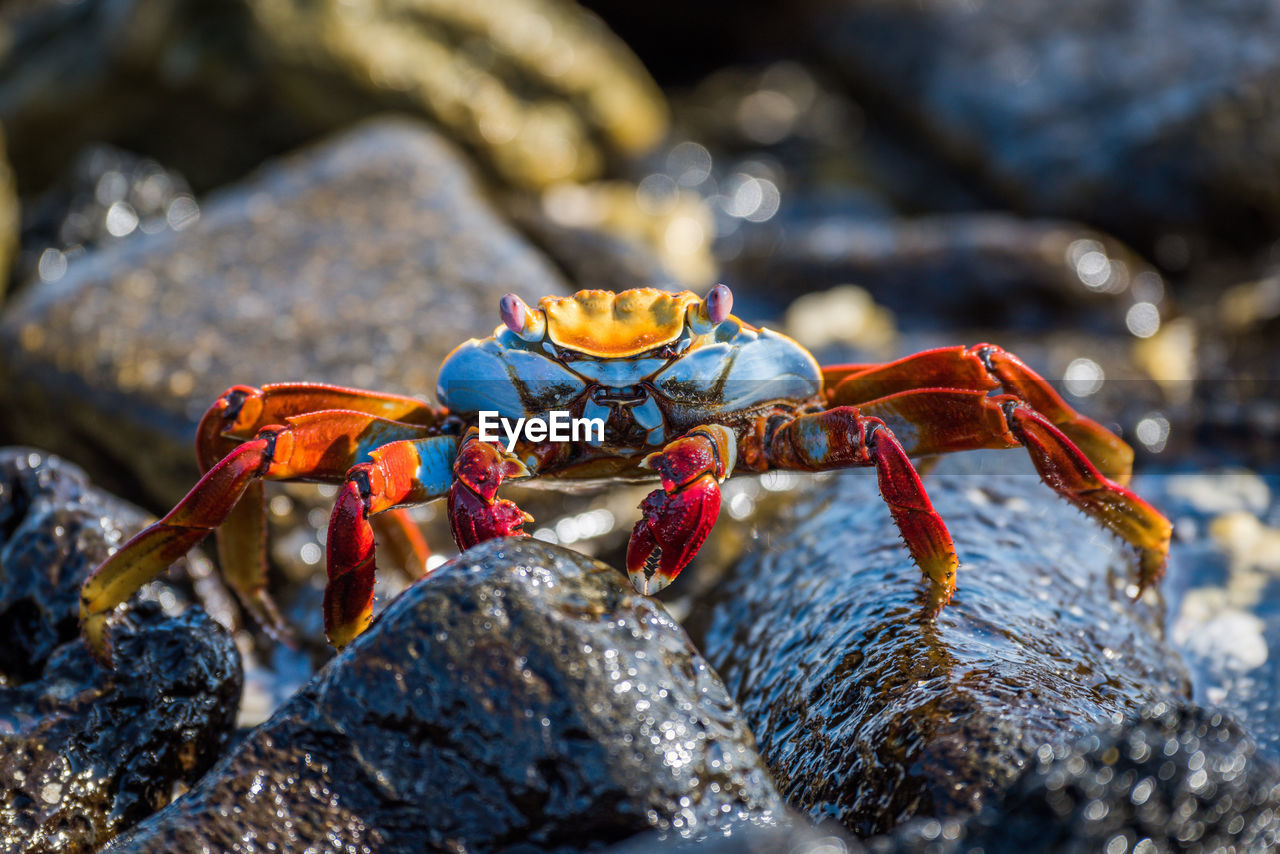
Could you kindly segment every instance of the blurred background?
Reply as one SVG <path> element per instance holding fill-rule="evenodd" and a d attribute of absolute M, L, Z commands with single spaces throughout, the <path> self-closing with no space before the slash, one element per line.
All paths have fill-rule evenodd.
<path fill-rule="evenodd" d="M 514 290 L 528 300 L 590 287 L 731 285 L 740 317 L 790 332 L 826 361 L 882 361 L 928 347 L 991 340 L 1020 355 L 1078 406 L 1135 445 L 1140 488 L 1176 519 L 1184 572 L 1170 576 L 1171 626 L 1201 667 L 1199 691 L 1255 686 L 1241 703 L 1269 703 L 1268 652 L 1280 630 L 1272 588 L 1280 568 L 1275 492 L 1280 465 L 1280 5 L 1264 0 L 1082 0 L 1065 6 L 1048 0 L 833 0 L 678 3 L 544 0 L 8 0 L 0 19 L 0 442 L 34 445 L 74 460 L 110 489 L 157 512 L 172 506 L 197 476 L 190 440 L 202 411 L 230 384 L 314 379 L 431 397 L 437 363 L 457 342 L 493 329 L 498 296 Z M 280 489 L 271 502 L 276 560 L 304 574 L 321 561 L 325 498 Z M 632 495 L 616 513 L 595 504 L 535 506 L 544 538 L 579 545 L 629 531 Z M 745 518 L 772 482 L 728 494 L 733 518 Z M 1027 471 L 1022 454 L 994 465 Z M 1246 659 L 1222 658 L 1247 637 Z"/>

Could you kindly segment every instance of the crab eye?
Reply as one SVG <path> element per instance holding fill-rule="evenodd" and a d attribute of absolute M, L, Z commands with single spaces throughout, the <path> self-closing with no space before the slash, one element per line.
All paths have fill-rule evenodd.
<path fill-rule="evenodd" d="M 718 324 L 727 318 L 732 308 L 733 302 L 732 294 L 728 286 L 721 283 L 716 285 L 709 293 L 706 298 L 705 303 L 708 319 L 712 325 Z"/>
<path fill-rule="evenodd" d="M 500 314 L 504 324 L 510 330 L 525 341 L 535 342 L 541 339 L 546 327 L 545 314 L 540 310 L 532 309 L 514 293 L 508 293 L 500 301 Z"/>
<path fill-rule="evenodd" d="M 718 284 L 708 293 L 707 297 L 690 306 L 688 317 L 690 325 L 697 334 L 702 335 L 708 333 L 728 317 L 732 308 L 733 298 L 730 290 L 725 284 Z"/>

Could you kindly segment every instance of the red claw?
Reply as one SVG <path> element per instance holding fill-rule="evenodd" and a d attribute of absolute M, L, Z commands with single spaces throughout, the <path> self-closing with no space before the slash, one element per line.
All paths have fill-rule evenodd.
<path fill-rule="evenodd" d="M 527 467 L 513 455 L 495 446 L 477 440 L 471 431 L 453 464 L 455 481 L 449 491 L 448 508 L 451 527 L 456 544 L 464 550 L 487 540 L 501 537 L 526 535 L 521 526 L 534 519 L 512 502 L 495 498 L 497 491 L 504 479 L 512 477 L 527 477 L 530 473 Z"/>
<path fill-rule="evenodd" d="M 448 504 L 451 527 L 455 541 L 463 551 L 481 542 L 500 537 L 526 535 L 521 526 L 533 519 L 510 500 L 497 500 L 486 502 L 459 482 L 455 482 L 449 493 Z"/>
<path fill-rule="evenodd" d="M 720 488 L 714 475 L 708 473 L 700 476 L 671 493 L 658 489 L 649 494 L 641 504 L 643 517 L 636 525 L 629 543 L 626 560 L 628 573 L 635 588 L 646 596 L 656 593 L 671 583 L 698 551 L 714 525 L 720 509 Z"/>

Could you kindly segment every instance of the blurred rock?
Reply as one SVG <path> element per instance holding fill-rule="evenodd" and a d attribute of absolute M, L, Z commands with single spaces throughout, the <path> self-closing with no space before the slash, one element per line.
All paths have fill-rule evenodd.
<path fill-rule="evenodd" d="M 142 527 L 140 512 L 90 485 L 80 469 L 31 449 L 0 449 L 0 634 L 5 640 L 0 646 L 0 850 L 25 853 L 91 851 L 169 801 L 213 764 L 232 729 L 241 683 L 240 661 L 226 631 L 197 607 L 179 614 L 175 589 L 157 585 L 124 608 L 113 631 L 117 669 L 109 671 L 94 663 L 78 634 L 79 585 L 111 548 Z"/>
<path fill-rule="evenodd" d="M 197 222 L 200 208 L 184 178 L 152 161 L 106 145 L 91 145 L 79 152 L 67 176 L 59 185 L 28 201 L 22 217 L 21 253 L 15 266 L 15 286 L 21 286 L 29 280 L 56 281 L 65 275 L 68 264 L 87 250 L 139 233 L 149 234 L 166 230 L 180 230 Z"/>
<path fill-rule="evenodd" d="M 875 303 L 869 292 L 857 286 L 843 285 L 826 290 L 806 294 L 795 299 L 787 309 L 784 320 L 784 331 L 812 349 L 842 344 L 858 347 L 878 355 L 885 361 L 889 361 L 896 336 L 894 317 L 891 312 Z"/>
<path fill-rule="evenodd" d="M 542 187 L 558 181 L 587 179 L 599 175 L 609 154 L 637 155 L 653 145 L 666 132 L 666 110 L 661 94 L 626 46 L 595 19 L 569 0 L 506 0 L 484 3 L 451 3 L 432 0 L 399 0 L 393 3 L 349 2 L 310 3 L 297 0 L 248 0 L 271 72 L 290 88 L 294 108 L 318 121 L 345 119 L 382 107 L 409 105 L 438 121 L 456 138 L 475 147 L 505 178 L 521 186 Z"/>
<path fill-rule="evenodd" d="M 849 80 L 871 110 L 896 114 L 906 136 L 927 136 L 946 160 L 969 171 L 1003 204 L 1028 214 L 1069 217 L 1099 225 L 1133 242 L 1153 241 L 1171 231 L 1207 232 L 1237 244 L 1269 238 L 1280 218 L 1280 55 L 1273 49 L 1280 35 L 1280 10 L 1273 4 L 1242 0 L 1207 5 L 1187 0 L 1118 3 L 1101 0 L 1064 6 L 1048 2 L 982 3 L 948 0 L 917 4 L 875 0 L 812 5 L 808 34 L 819 56 Z"/>
<path fill-rule="evenodd" d="M 0 400 L 6 431 L 19 440 L 37 441 L 90 467 L 100 480 L 163 509 L 177 501 L 198 477 L 192 445 L 195 427 L 204 410 L 230 385 L 300 380 L 319 381 L 425 396 L 434 391 L 436 368 L 445 354 L 470 335 L 488 335 L 498 323 L 497 300 L 513 287 L 530 296 L 567 293 L 568 287 L 541 257 L 494 215 L 454 151 L 426 127 L 400 120 L 380 120 L 268 166 L 251 178 L 206 200 L 199 223 L 182 231 L 139 235 L 80 259 L 58 282 L 31 288 L 7 310 L 0 324 Z"/>
<path fill-rule="evenodd" d="M 1042 747 L 1034 764 L 1000 801 L 958 829 L 951 822 L 943 833 L 939 822 L 917 821 L 902 829 L 891 844 L 869 844 L 872 852 L 932 852 L 936 854 L 964 851 L 1075 854 L 1088 852 L 1235 851 L 1270 851 L 1280 846 L 1280 768 L 1271 759 L 1258 754 L 1254 742 L 1242 728 L 1223 713 L 1177 704 L 1156 704 L 1123 724 L 1113 724 L 1067 747 Z"/>
<path fill-rule="evenodd" d="M 1218 470 L 1146 476 L 1138 483 L 1175 523 L 1176 541 L 1169 566 L 1170 638 L 1188 663 L 1198 702 L 1228 711 L 1238 719 L 1273 757 L 1280 757 L 1280 502 L 1280 479 L 1241 470 Z"/>
<path fill-rule="evenodd" d="M 365 846 L 384 851 L 577 851 L 598 848 L 649 829 L 688 839 L 719 834 L 748 821 L 768 823 L 784 809 L 755 752 L 751 736 L 723 686 L 661 606 L 634 593 L 621 573 L 576 554 L 529 539 L 506 539 L 476 547 L 403 593 L 361 637 L 179 801 L 120 841 L 114 850 L 132 852 L 231 848 L 248 837 L 263 848 L 343 850 Z"/>
<path fill-rule="evenodd" d="M 677 188 L 668 182 L 654 182 L 651 177 L 637 185 L 624 181 L 602 181 L 584 185 L 563 183 L 549 189 L 541 198 L 541 209 L 523 218 L 536 226 L 535 234 L 550 236 L 586 232 L 599 234 L 598 240 L 615 240 L 650 251 L 661 266 L 657 276 L 644 284 L 658 286 L 670 281 L 673 290 L 693 289 L 702 291 L 714 284 L 717 268 L 711 253 L 714 230 L 711 209 L 697 193 Z M 560 240 L 544 241 L 567 269 L 575 270 L 583 263 L 569 258 L 571 246 L 555 252 Z M 585 286 L 596 287 L 589 278 L 576 277 Z M 634 262 L 621 257 L 625 269 L 635 267 Z"/>
<path fill-rule="evenodd" d="M 568 0 L 506 0 L 476 5 L 414 0 L 305 3 L 294 0 L 244 0 L 211 6 L 198 0 L 93 0 L 72 4 L 40 1 L 8 5 L 0 18 L 0 120 L 11 130 L 13 158 L 27 190 L 45 185 L 84 143 L 103 140 L 151 156 L 188 176 L 200 191 L 229 181 L 269 156 L 384 109 L 409 110 L 438 122 L 455 139 L 471 146 L 507 181 L 526 187 L 597 176 L 611 157 L 634 155 L 652 145 L 666 130 L 665 104 L 638 60 L 599 21 Z"/>
<path fill-rule="evenodd" d="M 18 247 L 19 212 L 14 176 L 8 163 L 3 132 L 0 127 L 0 303 L 3 302 L 9 278 L 9 269 L 14 255 Z"/>
<path fill-rule="evenodd" d="M 791 57 L 760 65 L 731 65 L 717 69 L 688 90 L 673 90 L 672 97 L 676 142 L 654 166 L 684 187 L 720 195 L 722 216 L 717 223 L 721 234 L 731 234 L 735 212 L 741 220 L 741 206 L 731 200 L 741 174 L 773 179 L 787 196 L 836 208 L 844 213 L 901 211 L 905 201 L 927 197 L 929 206 L 907 205 L 910 210 L 958 211 L 980 209 L 992 204 L 968 186 L 968 178 L 940 161 L 924 139 L 895 134 L 879 113 L 866 111 L 848 93 L 839 80 L 813 64 L 812 57 L 796 58 L 796 42 L 778 44 L 772 55 Z M 788 9 L 792 25 L 803 27 L 803 17 Z"/>
<path fill-rule="evenodd" d="M 742 706 L 780 788 L 790 805 L 814 818 L 834 818 L 862 837 L 885 831 L 911 817 L 964 818 L 1014 781 L 1041 744 L 1066 744 L 1117 714 L 1131 713 L 1152 700 L 1189 693 L 1188 675 L 1161 636 L 1162 611 L 1152 594 L 1131 602 L 1136 560 L 1127 548 L 1041 485 L 1021 451 L 953 456 L 925 484 L 955 540 L 961 563 L 956 598 L 935 621 L 919 618 L 924 587 L 868 471 L 843 473 L 810 487 L 759 534 L 757 547 L 720 588 L 707 620 L 704 650 Z"/>
<path fill-rule="evenodd" d="M 742 226 L 740 250 L 726 264 L 726 275 L 779 314 L 793 295 L 845 284 L 862 286 L 881 304 L 895 312 L 903 329 L 1010 328 L 1021 330 L 1069 327 L 1095 333 L 1130 334 L 1133 308 L 1140 303 L 1158 327 L 1166 284 L 1149 263 L 1115 239 L 1073 222 L 1022 219 L 1008 214 L 953 214 L 914 218 L 882 218 L 807 207 L 801 198 L 764 224 Z"/>

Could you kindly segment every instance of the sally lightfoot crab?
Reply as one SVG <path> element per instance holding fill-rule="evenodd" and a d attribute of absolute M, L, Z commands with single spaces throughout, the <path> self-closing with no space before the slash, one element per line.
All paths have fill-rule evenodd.
<path fill-rule="evenodd" d="M 566 298 L 546 297 L 533 309 L 513 294 L 500 301 L 501 324 L 489 338 L 467 340 L 448 356 L 439 371 L 439 407 L 408 397 L 308 383 L 232 387 L 217 400 L 198 426 L 197 452 L 204 476 L 171 512 L 133 538 L 95 570 L 82 589 L 81 618 L 85 635 L 98 657 L 109 660 L 105 615 L 217 527 L 222 569 L 247 606 L 268 624 L 280 621 L 265 592 L 263 480 L 301 480 L 341 485 L 328 528 L 325 624 L 329 641 L 340 648 L 365 629 L 371 618 L 375 566 L 373 523 L 390 524 L 414 537 L 402 508 L 446 496 L 453 537 L 461 550 L 499 536 L 522 535 L 529 516 L 496 493 L 505 479 L 546 478 L 562 482 L 658 477 L 661 485 L 644 500 L 625 558 L 630 579 L 643 594 L 662 590 L 691 561 L 720 512 L 720 483 L 735 471 L 828 470 L 874 465 L 881 493 L 915 562 L 927 577 L 924 614 L 935 615 L 953 597 L 958 559 L 946 526 L 934 509 L 909 458 L 971 449 L 1025 447 L 1045 483 L 1138 550 L 1140 588 L 1155 582 L 1163 571 L 1172 529 L 1163 515 L 1126 488 L 1133 452 L 1121 439 L 1076 411 L 1016 357 L 990 344 L 929 350 L 886 364 L 820 366 L 805 349 L 785 335 L 751 326 L 730 314 L 731 292 L 720 284 L 706 298 L 645 288 L 616 293 L 589 289 Z M 506 444 L 480 432 L 483 419 L 548 419 L 555 413 L 604 421 L 604 434 L 567 442 L 527 434 Z"/>

